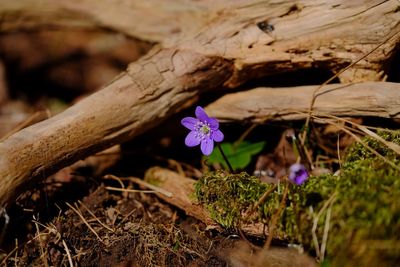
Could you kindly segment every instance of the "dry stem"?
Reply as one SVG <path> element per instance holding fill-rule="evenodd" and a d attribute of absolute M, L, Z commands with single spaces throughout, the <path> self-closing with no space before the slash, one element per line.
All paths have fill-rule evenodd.
<path fill-rule="evenodd" d="M 301 138 L 301 143 L 304 147 L 306 138 L 308 128 L 313 110 L 314 105 L 317 97 L 317 92 L 323 87 L 343 73 L 347 70 L 352 67 L 359 62 L 367 57 L 383 45 L 390 41 L 390 39 L 391 39 L 396 36 L 399 32 L 395 32 L 372 49 L 368 52 L 360 57 L 344 68 L 330 78 L 318 87 L 313 91 L 313 95 L 311 100 L 309 110 L 308 112 L 309 116 L 307 116 L 306 121 L 304 126 L 304 130 L 303 134 Z"/>
<path fill-rule="evenodd" d="M 68 259 L 70 267 L 74 267 L 71 256 L 70 252 L 65 241 L 63 239 L 62 241 L 63 245 L 67 254 Z"/>
<path fill-rule="evenodd" d="M 266 243 L 264 244 L 264 248 L 269 249 L 270 246 L 273 238 L 273 236 L 278 219 L 283 209 L 284 209 L 289 187 L 290 186 L 288 182 L 285 183 L 287 183 L 278 209 L 271 219 L 271 223 L 269 229 L 269 234 Z"/>

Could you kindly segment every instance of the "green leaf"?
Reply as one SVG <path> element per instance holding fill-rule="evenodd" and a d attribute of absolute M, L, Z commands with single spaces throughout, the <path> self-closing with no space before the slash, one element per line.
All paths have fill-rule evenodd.
<path fill-rule="evenodd" d="M 258 153 L 262 150 L 266 143 L 265 141 L 254 143 L 244 141 L 239 144 L 235 146 L 231 143 L 221 143 L 221 146 L 233 169 L 236 170 L 245 168 L 251 161 L 252 156 Z M 222 155 L 217 147 L 209 157 L 208 160 L 211 163 L 220 163 L 223 167 L 227 168 L 227 165 Z"/>

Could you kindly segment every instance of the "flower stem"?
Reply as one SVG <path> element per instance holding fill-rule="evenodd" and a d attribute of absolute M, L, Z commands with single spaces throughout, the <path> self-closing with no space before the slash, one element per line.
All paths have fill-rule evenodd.
<path fill-rule="evenodd" d="M 234 173 L 233 169 L 224 152 L 223 151 L 222 147 L 221 147 L 220 143 L 217 143 L 218 148 L 220 152 L 228 167 L 231 173 Z"/>

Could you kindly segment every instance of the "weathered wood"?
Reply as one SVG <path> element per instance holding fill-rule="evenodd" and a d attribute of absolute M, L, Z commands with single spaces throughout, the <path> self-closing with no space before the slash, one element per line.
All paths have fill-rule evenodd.
<path fill-rule="evenodd" d="M 186 214 L 195 218 L 201 221 L 210 227 L 219 227 L 209 216 L 205 210 L 199 205 L 194 203 L 192 197 L 194 192 L 194 188 L 195 180 L 187 177 L 182 176 L 170 170 L 158 167 L 153 167 L 147 171 L 144 180 L 149 182 L 154 183 L 160 188 L 167 191 L 173 195 L 171 197 L 164 195 L 166 194 L 158 193 L 156 195 L 168 203 L 177 207 L 183 210 Z M 222 228 L 218 229 L 222 231 Z"/>
<path fill-rule="evenodd" d="M 225 95 L 205 108 L 210 116 L 216 117 L 222 121 L 258 122 L 262 122 L 266 120 L 296 120 L 305 119 L 307 116 L 314 90 L 320 86 L 299 86 L 301 87 L 281 88 L 258 88 L 247 91 L 229 94 Z M 313 115 L 317 116 L 332 115 L 340 117 L 361 117 L 369 116 L 396 119 L 400 119 L 400 83 L 378 82 L 364 82 L 366 83 L 344 84 L 328 84 L 318 91 L 316 100 L 313 109 Z"/>
<path fill-rule="evenodd" d="M 80 1 L 72 0 L 20 0 L 18 1 L 3 1 L 0 5 L 0 31 L 14 31 L 18 29 L 35 29 L 41 27 L 69 27 L 92 28 L 97 26 L 104 27 L 141 39 L 160 43 L 164 47 L 188 49 L 198 53 L 223 57 L 233 61 L 235 72 L 226 85 L 234 87 L 252 78 L 289 71 L 313 67 L 336 71 L 375 47 L 391 35 L 400 32 L 400 12 L 398 12 L 398 1 L 364 0 L 349 1 L 343 0 L 324 1 L 314 0 L 288 1 L 232 0 L 205 0 L 201 1 L 179 0 L 166 1 L 162 0 L 84 0 Z M 396 37 L 388 41 L 375 52 L 340 77 L 344 81 L 381 80 L 383 66 L 391 57 L 395 47 L 400 38 Z"/>
<path fill-rule="evenodd" d="M 2 1 L 0 4 L 0 14 L 1 18 L 0 29 L 1 32 L 12 32 L 18 30 L 33 30 L 54 28 L 96 29 L 103 27 L 124 33 L 130 36 L 153 42 L 162 42 L 163 40 L 171 38 L 171 35 L 177 35 L 192 27 L 199 28 L 202 21 L 199 17 L 204 16 L 209 8 L 205 3 L 200 3 L 196 1 L 180 0 L 167 1 L 161 0 L 152 0 L 148 1 L 136 0 L 59 0 L 55 1 L 51 0 L 20 0 L 18 1 Z M 184 23 L 189 21 L 193 23 Z"/>
<path fill-rule="evenodd" d="M 24 129 L 0 143 L 0 204 L 4 204 L 18 193 L 23 185 L 46 177 L 65 166 L 94 153 L 135 136 L 158 124 L 172 114 L 183 108 L 183 104 L 203 90 L 212 85 L 218 86 L 231 75 L 229 71 L 230 64 L 219 58 L 208 57 L 189 51 L 167 49 L 156 51 L 129 66 L 128 70 L 102 90 L 79 102 L 65 111 L 47 120 Z"/>
<path fill-rule="evenodd" d="M 5 103 L 8 99 L 9 98 L 8 93 L 8 89 L 6 83 L 5 70 L 4 65 L 2 61 L 0 61 L 0 106 Z"/>
<path fill-rule="evenodd" d="M 367 58 L 352 68 L 363 75 L 359 80 L 374 80 L 379 78 L 378 74 L 393 54 L 399 40 L 400 18 L 397 1 L 351 1 L 339 0 L 329 1 L 303 0 L 294 4 L 290 1 L 243 1 L 218 0 L 196 1 L 182 0 L 168 1 L 86 0 L 82 1 L 70 0 L 50 1 L 21 0 L 17 1 L 2 1 L 0 5 L 1 31 L 40 26 L 74 26 L 73 21 L 83 27 L 102 26 L 140 38 L 160 42 L 160 50 L 155 49 L 142 59 L 130 65 L 126 73 L 122 74 L 102 90 L 83 100 L 55 117 L 22 130 L 0 143 L 0 206 L 10 202 L 26 184 L 44 177 L 77 160 L 133 137 L 160 123 L 164 119 L 183 108 L 183 104 L 191 104 L 199 94 L 205 90 L 224 86 L 235 87 L 253 78 L 292 70 L 316 67 L 335 71 L 377 46 L 388 36 L 394 36 Z"/>

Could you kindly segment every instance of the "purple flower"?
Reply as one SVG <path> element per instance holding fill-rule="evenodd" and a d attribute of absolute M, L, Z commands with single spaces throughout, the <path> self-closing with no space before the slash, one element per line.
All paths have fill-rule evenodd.
<path fill-rule="evenodd" d="M 309 175 L 304 165 L 298 163 L 294 163 L 296 164 L 291 165 L 289 169 L 290 172 L 288 177 L 289 179 L 289 180 L 298 185 L 300 185 L 306 181 L 308 179 Z"/>
<path fill-rule="evenodd" d="M 205 113 L 204 109 L 197 105 L 195 112 L 196 118 L 192 117 L 187 117 L 182 119 L 181 124 L 192 131 L 186 136 L 185 142 L 186 146 L 191 147 L 196 146 L 200 144 L 201 150 L 203 154 L 207 156 L 211 154 L 214 148 L 214 141 L 220 142 L 224 139 L 224 135 L 219 129 L 219 123 L 217 119 L 211 118 Z"/>

